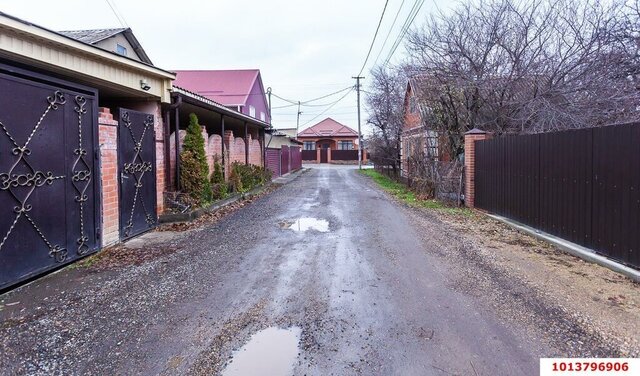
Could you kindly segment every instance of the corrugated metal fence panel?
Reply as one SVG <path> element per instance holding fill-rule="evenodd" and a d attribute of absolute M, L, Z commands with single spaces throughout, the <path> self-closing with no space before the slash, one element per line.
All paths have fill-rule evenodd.
<path fill-rule="evenodd" d="M 316 161 L 317 159 L 317 151 L 315 150 L 302 150 L 301 155 L 302 153 L 302 160 L 307 161 Z"/>
<path fill-rule="evenodd" d="M 331 152 L 331 156 L 332 160 L 347 161 L 357 161 L 358 159 L 358 150 L 332 150 Z"/>
<path fill-rule="evenodd" d="M 281 148 L 281 175 L 287 174 L 290 170 L 290 163 L 289 165 L 290 157 L 290 151 L 288 146 L 284 145 Z"/>
<path fill-rule="evenodd" d="M 279 149 L 271 148 L 267 148 L 266 151 L 265 162 L 266 168 L 271 171 L 274 178 L 281 176 L 280 166 L 281 155 L 280 157 L 281 150 Z"/>
<path fill-rule="evenodd" d="M 291 146 L 290 149 L 290 160 L 291 170 L 294 171 L 299 169 L 302 168 L 302 161 L 301 148 L 298 146 Z"/>
<path fill-rule="evenodd" d="M 617 259 L 636 266 L 640 266 L 640 124 L 628 124 L 614 127 L 599 128 L 593 130 L 593 150 L 594 154 L 593 175 L 594 180 L 593 199 L 594 203 L 593 212 L 593 242 L 595 250 L 607 253 Z"/>
<path fill-rule="evenodd" d="M 640 123 L 533 135 L 507 137 L 477 142 L 475 162 L 475 202 L 477 207 L 527 224 L 581 245 L 591 248 L 612 258 L 636 266 L 640 266 Z"/>

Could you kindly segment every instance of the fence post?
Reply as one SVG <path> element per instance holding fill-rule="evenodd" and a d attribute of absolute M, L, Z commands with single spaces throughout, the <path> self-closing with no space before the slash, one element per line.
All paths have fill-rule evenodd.
<path fill-rule="evenodd" d="M 464 156 L 465 166 L 464 170 L 465 174 L 465 206 L 473 209 L 475 202 L 475 141 L 484 140 L 490 138 L 490 134 L 480 129 L 475 128 L 465 133 L 464 138 L 464 143 L 465 149 Z"/>

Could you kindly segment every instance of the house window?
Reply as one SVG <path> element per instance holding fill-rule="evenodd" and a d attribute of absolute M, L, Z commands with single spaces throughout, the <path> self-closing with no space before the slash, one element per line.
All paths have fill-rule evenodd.
<path fill-rule="evenodd" d="M 338 144 L 338 150 L 353 150 L 354 148 L 353 141 L 349 141 L 339 141 Z"/>
<path fill-rule="evenodd" d="M 116 44 L 116 53 L 123 56 L 127 56 L 127 51 L 126 47 L 123 46 L 119 44 Z"/>
<path fill-rule="evenodd" d="M 254 106 L 250 105 L 249 108 L 249 114 L 250 116 L 255 118 L 256 116 L 256 111 Z"/>
<path fill-rule="evenodd" d="M 314 141 L 305 141 L 304 144 L 304 150 L 315 150 L 315 145 L 316 145 Z"/>
<path fill-rule="evenodd" d="M 266 116 L 264 112 L 260 112 L 260 120 L 264 122 L 266 121 Z"/>

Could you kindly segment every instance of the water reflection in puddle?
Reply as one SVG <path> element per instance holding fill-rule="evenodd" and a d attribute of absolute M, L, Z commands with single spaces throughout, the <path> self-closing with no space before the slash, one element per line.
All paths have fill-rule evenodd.
<path fill-rule="evenodd" d="M 293 374 L 293 366 L 299 351 L 298 348 L 301 332 L 301 328 L 295 327 L 285 329 L 270 327 L 254 334 L 251 338 L 248 343 L 234 353 L 231 361 L 222 373 L 223 376 L 241 376 L 263 375 L 286 376 Z"/>
<path fill-rule="evenodd" d="M 308 230 L 315 230 L 321 232 L 329 232 L 329 224 L 327 220 L 307 217 L 297 219 L 286 228 L 293 230 L 293 231 L 304 232 Z"/>

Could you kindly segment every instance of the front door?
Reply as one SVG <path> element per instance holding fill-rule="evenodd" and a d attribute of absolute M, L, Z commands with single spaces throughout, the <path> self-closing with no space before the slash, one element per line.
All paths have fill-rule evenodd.
<path fill-rule="evenodd" d="M 320 151 L 320 162 L 323 163 L 328 163 L 328 148 L 323 147 Z"/>
<path fill-rule="evenodd" d="M 154 228 L 157 223 L 156 198 L 156 172 L 154 115 L 126 109 L 119 109 L 118 138 L 118 170 L 120 182 L 120 236 L 123 240 Z"/>

